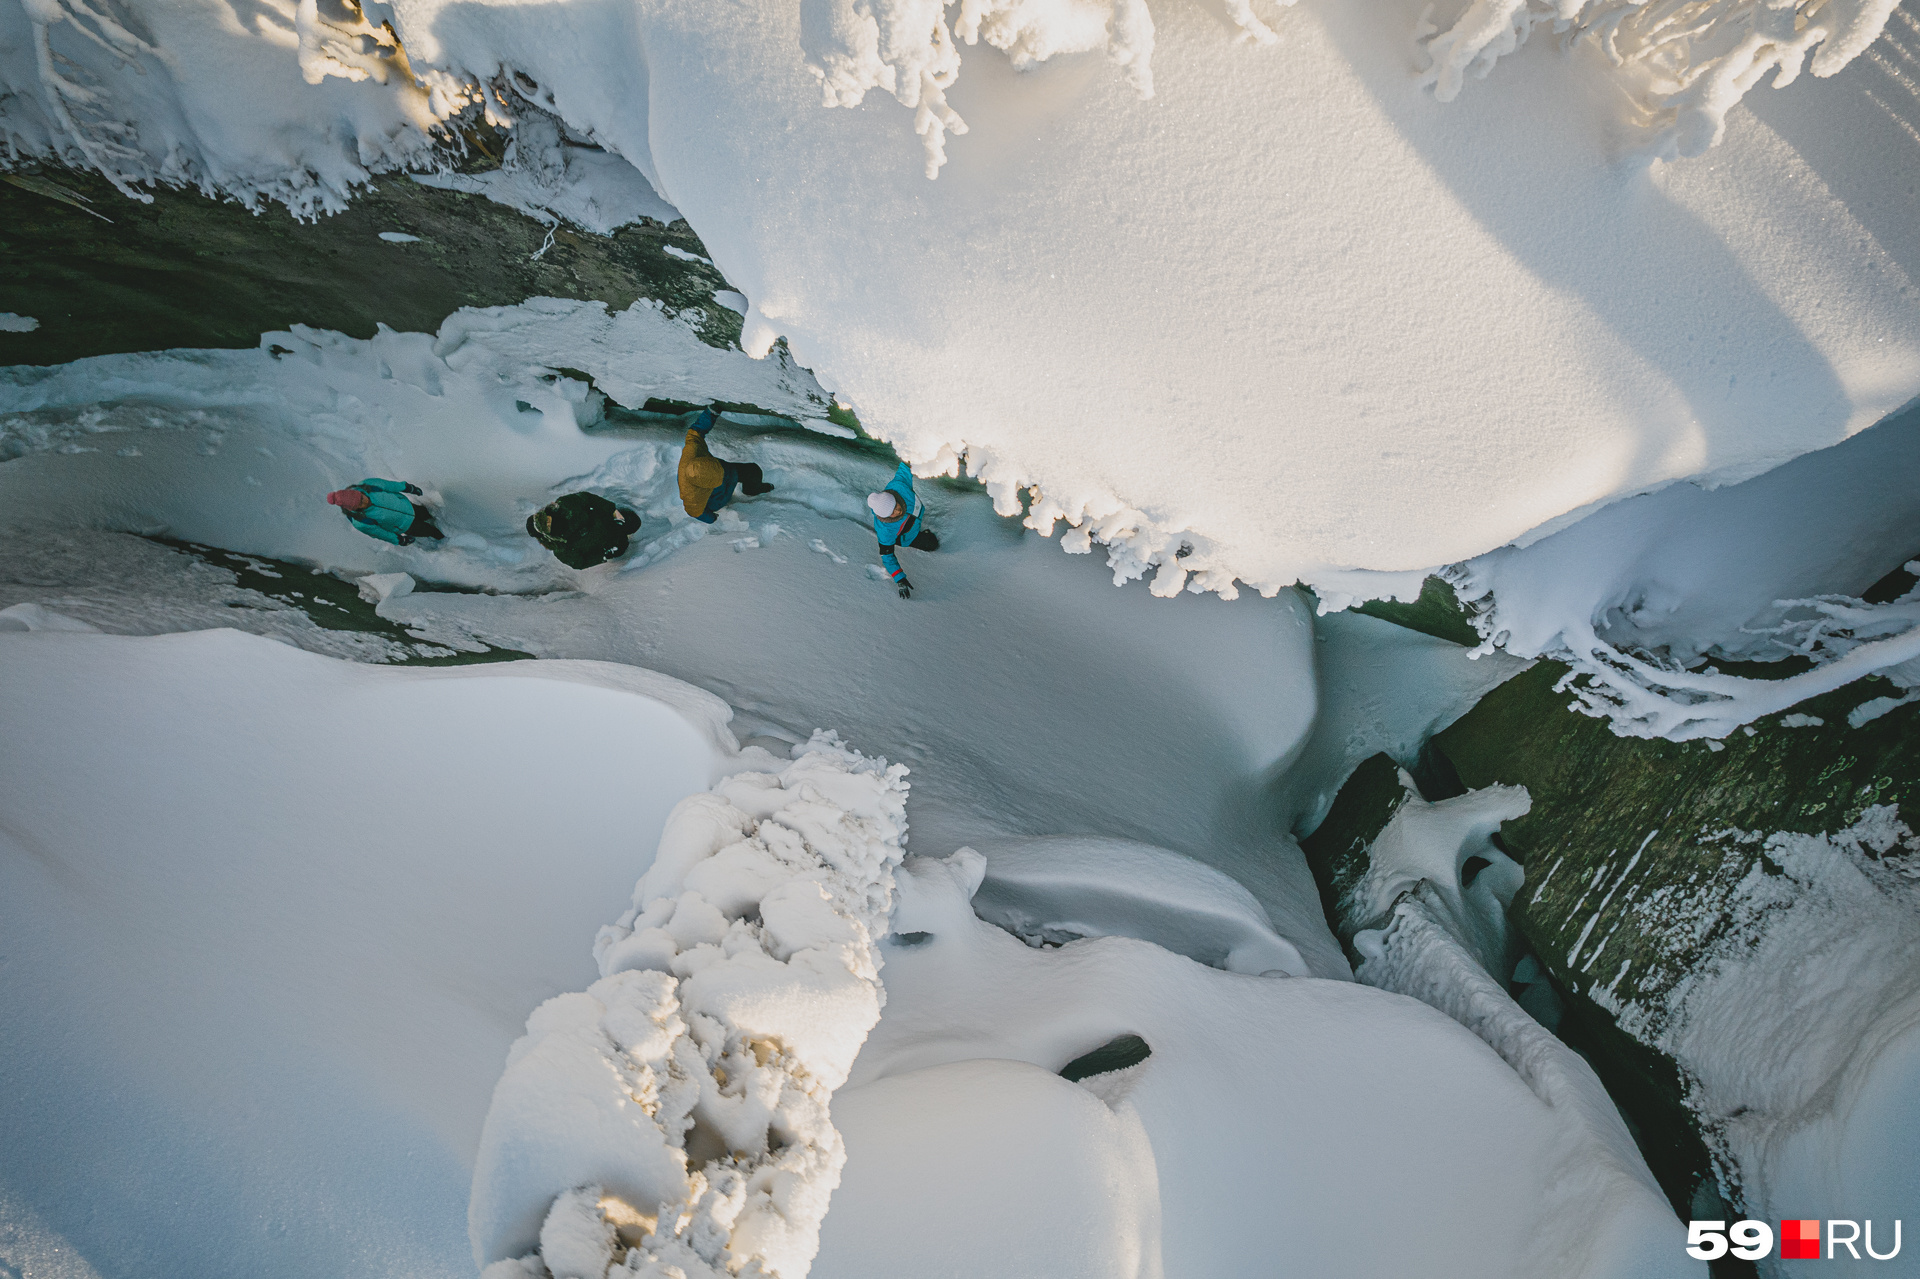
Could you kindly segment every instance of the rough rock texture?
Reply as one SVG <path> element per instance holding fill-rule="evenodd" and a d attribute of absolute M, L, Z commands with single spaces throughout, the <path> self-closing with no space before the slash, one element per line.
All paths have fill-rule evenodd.
<path fill-rule="evenodd" d="M 546 224 L 481 196 L 421 186 L 402 174 L 385 175 L 339 214 L 303 224 L 279 205 L 265 204 L 259 213 L 188 190 L 156 188 L 151 205 L 127 200 L 96 175 L 61 168 L 24 166 L 0 173 L 0 310 L 36 317 L 41 325 L 31 333 L 3 335 L 0 363 L 55 364 L 90 355 L 186 347 L 255 347 L 261 335 L 298 323 L 368 339 L 380 322 L 402 331 L 431 331 L 461 306 L 510 305 L 537 296 L 603 301 L 616 310 L 648 296 L 679 312 L 695 311 L 702 336 L 717 347 L 737 344 L 741 316 L 714 301 L 713 293 L 730 287 L 714 266 L 667 255 L 668 246 L 704 259 L 706 251 L 686 223 L 642 221 L 601 236 L 559 225 L 544 253 Z M 382 241 L 382 231 L 418 236 L 411 244 Z"/>
<path fill-rule="evenodd" d="M 1544 661 L 1498 688 L 1432 742 L 1412 774 L 1429 801 L 1495 784 L 1523 784 L 1534 798 L 1530 813 L 1503 826 L 1501 844 L 1528 872 L 1510 916 L 1566 1005 L 1557 1033 L 1589 1058 L 1628 1118 L 1647 1161 L 1684 1218 L 1696 1195 L 1714 1196 L 1715 1119 L 1696 1114 L 1694 1080 L 1659 1047 L 1670 996 L 1716 949 L 1752 922 L 1754 865 L 1790 897 L 1797 884 L 1770 857 L 1763 838 L 1781 832 L 1831 836 L 1847 831 L 1873 806 L 1891 806 L 1909 826 L 1920 822 L 1920 705 L 1906 705 L 1856 728 L 1847 727 L 1847 711 L 1890 690 L 1884 681 L 1869 679 L 1771 716 L 1715 745 L 1616 737 L 1608 722 L 1573 712 L 1554 686 L 1566 667 Z M 1347 941 L 1355 923 L 1342 919 L 1341 902 L 1366 868 L 1370 847 L 1402 799 L 1394 763 L 1382 755 L 1363 764 L 1344 786 L 1324 823 L 1302 842 L 1335 930 Z M 1447 600 L 1423 600 L 1397 620 L 1431 633 Z"/>
<path fill-rule="evenodd" d="M 1736 849 L 1733 831 L 1832 834 L 1856 823 L 1870 805 L 1895 804 L 1906 819 L 1920 820 L 1920 708 L 1908 705 L 1853 729 L 1845 723 L 1848 710 L 1888 690 L 1883 681 L 1867 680 L 1802 704 L 1789 715 L 1768 717 L 1713 751 L 1706 742 L 1682 743 L 1616 737 L 1606 722 L 1567 712 L 1552 686 L 1566 668 L 1544 662 L 1499 688 L 1434 742 L 1466 785 L 1475 788 L 1499 782 L 1525 784 L 1536 798 L 1532 813 L 1507 825 L 1503 836 L 1528 870 L 1529 884 L 1516 899 L 1512 916 L 1557 980 L 1577 994 L 1605 991 L 1616 1000 L 1658 1003 L 1687 972 L 1690 958 L 1715 940 L 1729 921 L 1722 898 L 1746 872 L 1749 858 Z M 1664 885 L 1688 885 L 1695 905 L 1684 931 L 1663 929 L 1628 908 L 1643 894 Z"/>

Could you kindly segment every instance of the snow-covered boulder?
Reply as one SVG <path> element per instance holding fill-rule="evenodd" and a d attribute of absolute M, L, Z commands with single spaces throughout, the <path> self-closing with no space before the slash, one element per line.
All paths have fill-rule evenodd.
<path fill-rule="evenodd" d="M 799 1279 L 808 1271 L 846 1153 L 827 1109 L 882 1008 L 877 941 L 885 933 L 906 830 L 904 767 L 867 759 L 820 732 L 781 771 L 739 773 L 677 806 L 628 910 L 593 945 L 603 977 L 584 991 L 557 996 L 536 1010 L 508 1058 L 483 1133 L 469 1214 L 475 1256 L 491 1279 L 545 1269 L 558 1279 L 601 1279 L 607 1274 L 713 1276 L 748 1273 Z"/>

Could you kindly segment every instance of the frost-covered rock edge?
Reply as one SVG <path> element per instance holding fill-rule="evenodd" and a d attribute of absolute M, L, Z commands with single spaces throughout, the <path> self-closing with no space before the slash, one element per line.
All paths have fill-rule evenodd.
<path fill-rule="evenodd" d="M 1785 1206 L 1774 1194 L 1788 1167 L 1783 1147 L 1794 1134 L 1858 1122 L 1852 1105 L 1883 1049 L 1910 1023 L 1920 969 L 1920 931 L 1913 922 L 1920 895 L 1920 840 L 1891 804 L 1874 804 L 1850 825 L 1829 833 L 1725 830 L 1719 839 L 1732 874 L 1656 888 L 1631 907 L 1647 935 L 1664 937 L 1668 952 L 1687 972 L 1657 1000 L 1643 1001 L 1615 993 L 1629 966 L 1588 993 L 1627 1032 L 1675 1061 L 1723 1185 L 1738 1207 L 1757 1215 Z"/>
<path fill-rule="evenodd" d="M 1442 103 L 1456 98 L 1468 73 L 1483 79 L 1496 61 L 1524 44 L 1535 30 L 1545 27 L 1569 45 L 1583 42 L 1598 48 L 1617 72 L 1641 126 L 1654 130 L 1650 152 L 1667 159 L 1702 154 L 1724 138 L 1727 113 L 1771 70 L 1775 89 L 1787 86 L 1806 65 L 1816 78 L 1830 77 L 1845 67 L 1883 32 L 1898 0 L 1707 0 L 1475 0 L 1443 31 L 1432 24 L 1430 4 L 1415 35 L 1430 64 L 1421 77 Z"/>
<path fill-rule="evenodd" d="M 806 1275 L 818 1246 L 819 1229 L 847 1156 L 828 1109 L 884 1003 L 877 944 L 889 925 L 895 869 L 904 853 L 906 768 L 859 755 L 821 731 L 780 771 L 743 771 L 682 802 L 668 819 L 654 863 L 636 885 L 631 907 L 594 942 L 601 980 L 542 1004 L 511 1051 L 484 1127 L 469 1215 L 470 1237 L 486 1278 L 640 1275 L 685 1279 Z"/>
<path fill-rule="evenodd" d="M 1420 1000 L 1472 1031 L 1508 1064 L 1542 1104 L 1558 1114 L 1573 1135 L 1546 1192 L 1559 1207 L 1547 1217 L 1561 1223 L 1593 1222 L 1590 1205 L 1638 1200 L 1640 1221 L 1666 1223 L 1671 1215 L 1666 1200 L 1607 1091 L 1590 1065 L 1521 1007 L 1504 984 L 1525 948 L 1504 914 L 1524 880 L 1524 870 L 1491 841 L 1500 824 L 1529 812 L 1532 800 L 1524 786 L 1492 786 L 1436 802 L 1423 800 L 1409 775 L 1399 773 L 1406 794 L 1370 847 L 1368 868 L 1341 905 L 1349 925 L 1359 925 L 1352 943 L 1362 962 L 1354 970 L 1359 982 Z M 1581 1276 L 1604 1251 L 1594 1227 L 1572 1227 L 1535 1241 L 1534 1272 Z M 1468 883 L 1463 872 L 1470 860 L 1484 863 Z"/>
<path fill-rule="evenodd" d="M 1777 609 L 1798 611 L 1776 626 L 1746 632 L 1764 639 L 1758 658 L 1804 657 L 1814 664 L 1809 670 L 1776 681 L 1721 674 L 1711 667 L 1692 672 L 1660 654 L 1627 651 L 1600 638 L 1591 619 L 1573 619 L 1562 628 L 1554 644 L 1516 656 L 1545 657 L 1570 667 L 1555 689 L 1574 694 L 1568 709 L 1609 720 L 1618 735 L 1674 740 L 1719 739 L 1757 720 L 1870 675 L 1882 676 L 1903 692 L 1901 696 L 1871 699 L 1848 715 L 1854 728 L 1920 697 L 1920 583 L 1899 598 L 1879 605 L 1840 594 L 1774 602 Z M 1444 570 L 1440 576 L 1453 587 L 1483 641 L 1475 655 L 1507 648 L 1510 636 L 1491 586 L 1467 563 Z M 1910 561 L 1904 569 L 1920 576 L 1920 561 Z"/>

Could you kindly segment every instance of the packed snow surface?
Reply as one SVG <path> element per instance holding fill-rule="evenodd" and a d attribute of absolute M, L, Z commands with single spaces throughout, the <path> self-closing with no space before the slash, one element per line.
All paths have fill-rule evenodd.
<path fill-rule="evenodd" d="M 763 355 L 777 338 L 918 466 L 981 475 L 1000 506 L 1083 551 L 1104 542 L 1121 578 L 1152 574 L 1157 593 L 1316 584 L 1326 597 L 1411 589 L 1422 570 L 1462 560 L 1674 479 L 1738 480 L 1860 431 L 1920 392 L 1920 237 L 1901 178 L 1920 156 L 1920 99 L 1906 70 L 1912 24 L 1894 15 L 1886 58 L 1863 52 L 1887 5 L 1829 6 L 1794 39 L 1824 80 L 1752 92 L 1715 149 L 1689 162 L 1657 163 L 1605 51 L 1528 41 L 1478 90 L 1442 105 L 1419 84 L 1418 0 L 1373 5 L 963 4 L 955 12 L 932 0 L 741 7 L 682 0 L 610 6 L 396 0 L 365 16 L 276 0 L 245 25 L 210 0 L 129 3 L 126 23 L 83 4 L 0 5 L 8 147 L 101 167 L 128 185 L 155 177 L 323 211 L 381 168 L 442 165 L 427 131 L 465 109 L 530 130 L 499 197 L 603 226 L 622 199 L 567 141 L 592 142 L 686 216 L 747 303 L 745 345 Z M 1514 48 L 1520 7 L 1482 2 L 1457 31 L 1467 58 Z M 1775 56 L 1757 45 L 1692 82 L 1721 112 Z M 946 156 L 937 182 L 923 177 L 930 150 Z M 1723 51 L 1702 36 L 1702 66 Z"/>
<path fill-rule="evenodd" d="M 1539 1175 L 1579 1133 L 1468 1032 L 1412 1002 L 1354 987 L 1287 830 L 1316 811 L 1339 768 L 1456 716 L 1498 674 L 1493 662 L 1363 617 L 1319 619 L 1300 598 L 1152 600 L 997 518 L 982 493 L 923 484 L 941 552 L 915 560 L 911 602 L 865 572 L 875 549 L 862 502 L 890 464 L 811 431 L 722 424 L 715 452 L 760 461 L 777 488 L 709 528 L 674 512 L 678 431 L 621 416 L 556 362 L 627 398 L 708 386 L 800 420 L 821 401 L 802 373 L 711 349 L 659 312 L 541 302 L 453 317 L 440 335 L 273 333 L 257 351 L 130 355 L 5 374 L 0 498 L 12 519 L 6 601 L 7 740 L 49 742 L 3 758 L 35 800 L 9 821 L 7 927 L 26 963 L 5 1120 L 36 1161 L 0 1177 L 15 1258 L 76 1251 L 102 1273 L 465 1273 L 468 1178 L 481 1254 L 504 1273 L 644 1267 L 680 1243 L 705 1265 L 735 1243 L 787 1274 L 821 1228 L 817 1275 L 1008 1272 L 1009 1248 L 1038 1274 L 1239 1274 L 1268 1256 L 1275 1205 L 1321 1274 L 1433 1269 L 1418 1239 L 1457 1239 L 1464 1274 L 1541 1272 Z M 595 662 L 378 672 L 238 634 L 153 635 L 228 615 L 288 643 L 335 654 L 342 638 L 181 552 L 120 529 L 335 565 L 419 644 L 493 644 Z M 989 858 L 923 859 L 886 919 L 887 869 L 904 844 L 884 772 L 812 737 L 821 724 L 912 768 L 914 847 L 937 856 L 977 839 L 1035 914 L 1037 949 L 974 915 Z M 629 502 L 647 521 L 626 560 L 575 573 L 534 550 L 520 525 L 538 503 L 583 487 Z M 371 472 L 420 480 L 450 536 L 442 548 L 391 546 L 354 534 L 320 496 Z M 715 1000 L 701 980 L 752 970 L 735 994 L 786 990 L 816 955 L 833 1001 Z M 1075 1085 L 1054 1072 L 1119 1034 L 1145 1038 L 1149 1060 Z M 115 1070 L 76 1025 L 152 1041 L 138 1063 Z M 1125 858 L 1135 885 L 1094 883 L 1090 848 Z M 76 1128 L 56 1120 L 112 1087 L 127 1101 Z M 1353 1225 L 1360 1204 L 1414 1224 L 1388 1240 Z M 83 893 L 130 874 L 126 905 L 106 910 Z M 1639 1226 L 1592 1263 L 1639 1264 Z M 794 797 L 812 786 L 835 821 L 810 825 Z M 884 810 L 867 843 L 846 840 L 864 806 Z M 604 731 L 553 699 L 603 705 Z M 361 659 L 402 660 L 408 647 L 379 639 Z M 180 1209 L 161 1179 L 205 1187 Z M 791 923 L 819 942 L 781 953 Z M 807 917 L 805 886 L 839 904 Z M 1007 1235 L 967 1228 L 998 1213 Z M 685 741 L 684 767 L 653 759 Z"/>
<path fill-rule="evenodd" d="M 463 1219 L 482 1118 L 508 1047 L 533 1005 L 596 976 L 584 943 L 651 850 L 675 804 L 738 766 L 723 704 L 705 692 L 631 667 L 573 661 L 419 671 L 350 663 L 230 631 L 139 637 L 0 628 L 0 927 L 8 966 L 0 1003 L 8 1033 L 0 1047 L 0 1185 L 10 1224 L 35 1221 L 107 1277 L 271 1274 L 471 1276 Z M 36 1275 L 35 1262 L 9 1247 L 4 1260 Z"/>

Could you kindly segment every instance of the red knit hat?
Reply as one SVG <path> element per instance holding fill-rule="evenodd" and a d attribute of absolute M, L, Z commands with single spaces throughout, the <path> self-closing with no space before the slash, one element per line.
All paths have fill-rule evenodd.
<path fill-rule="evenodd" d="M 350 510 L 359 510 L 369 504 L 369 499 L 365 493 L 352 487 L 327 493 L 327 503 Z"/>

